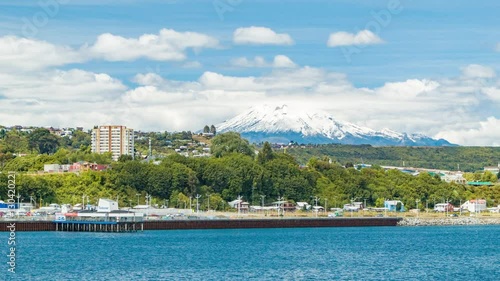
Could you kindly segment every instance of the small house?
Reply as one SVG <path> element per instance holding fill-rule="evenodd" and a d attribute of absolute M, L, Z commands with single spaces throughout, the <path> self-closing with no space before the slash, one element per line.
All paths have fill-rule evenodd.
<path fill-rule="evenodd" d="M 439 203 L 434 206 L 434 211 L 437 212 L 453 212 L 454 210 L 454 206 L 450 203 Z"/>
<path fill-rule="evenodd" d="M 384 201 L 384 208 L 388 211 L 402 212 L 405 211 L 404 204 L 399 200 L 388 200 Z"/>
<path fill-rule="evenodd" d="M 477 212 L 486 211 L 487 209 L 486 204 L 486 200 L 482 199 L 474 199 L 466 201 L 463 205 L 462 203 L 461 208 L 463 210 L 467 210 L 472 213 L 473 212 Z"/>

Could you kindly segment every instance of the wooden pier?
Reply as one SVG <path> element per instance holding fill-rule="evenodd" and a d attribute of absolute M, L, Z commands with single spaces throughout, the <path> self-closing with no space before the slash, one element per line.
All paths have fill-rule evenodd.
<path fill-rule="evenodd" d="M 143 230 L 143 222 L 133 222 L 97 221 L 54 221 L 55 225 L 55 231 L 80 232 L 135 232 L 139 230 Z"/>

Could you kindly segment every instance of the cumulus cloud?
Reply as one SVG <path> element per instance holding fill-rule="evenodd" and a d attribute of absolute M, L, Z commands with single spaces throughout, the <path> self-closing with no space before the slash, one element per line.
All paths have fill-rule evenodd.
<path fill-rule="evenodd" d="M 450 141 L 455 143 L 476 145 L 477 146 L 500 146 L 500 130 L 496 129 L 500 127 L 500 119 L 493 116 L 490 116 L 483 120 L 474 123 L 474 128 L 463 128 L 455 130 L 447 131 L 443 131 L 437 134 L 437 137 L 445 138 Z"/>
<path fill-rule="evenodd" d="M 205 48 L 217 48 L 219 44 L 218 40 L 210 36 L 204 34 L 193 32 L 180 32 L 170 29 L 163 29 L 157 34 L 144 34 L 137 38 L 127 38 L 107 33 L 100 35 L 94 44 L 88 47 L 88 52 L 94 57 L 102 58 L 109 61 L 130 61 L 143 58 L 160 61 L 180 61 L 186 59 L 186 50 L 189 49 L 199 50 Z"/>
<path fill-rule="evenodd" d="M 99 35 L 95 43 L 91 45 L 85 45 L 77 48 L 55 45 L 44 41 L 13 36 L 6 36 L 0 37 L 0 70 L 13 71 L 33 71 L 75 63 L 82 63 L 92 59 L 100 59 L 110 61 L 131 61 L 143 58 L 158 61 L 182 61 L 186 59 L 186 51 L 190 49 L 196 52 L 205 48 L 219 48 L 219 41 L 211 36 L 194 32 L 180 32 L 170 29 L 163 29 L 157 34 L 145 34 L 135 38 L 127 38 L 107 33 Z M 182 67 L 191 68 L 202 67 L 199 62 L 194 61 L 185 63 Z"/>
<path fill-rule="evenodd" d="M 246 67 L 257 68 L 261 67 L 264 68 L 268 67 L 281 68 L 292 68 L 297 66 L 289 57 L 282 55 L 278 55 L 274 57 L 272 62 L 266 61 L 263 57 L 259 56 L 254 57 L 253 59 L 249 59 L 245 57 L 242 57 L 231 60 L 231 65 L 238 67 Z"/>
<path fill-rule="evenodd" d="M 369 30 L 363 30 L 356 33 L 350 33 L 342 31 L 333 33 L 330 34 L 327 44 L 327 46 L 332 47 L 346 46 L 355 45 L 371 45 L 385 43 L 380 37 Z"/>
<path fill-rule="evenodd" d="M 476 64 L 472 64 L 462 68 L 462 73 L 465 77 L 472 78 L 491 78 L 496 76 L 495 70 L 489 67 Z"/>
<path fill-rule="evenodd" d="M 233 34 L 233 43 L 241 45 L 247 44 L 254 45 L 292 45 L 295 43 L 289 34 L 283 33 L 277 33 L 271 29 L 266 27 L 260 27 L 253 26 L 249 27 L 242 27 L 235 30 Z"/>
<path fill-rule="evenodd" d="M 287 103 L 292 111 L 294 107 L 312 111 L 323 110 L 331 113 L 338 119 L 379 130 L 384 128 L 411 133 L 420 133 L 444 138 L 461 145 L 498 145 L 498 134 L 500 99 L 500 80 L 485 66 L 464 67 L 462 76 L 437 79 L 409 79 L 402 81 L 391 81 L 377 87 L 358 87 L 352 84 L 345 74 L 314 67 L 277 67 L 290 65 L 291 60 L 284 56 L 276 56 L 272 61 L 258 58 L 247 59 L 246 63 L 255 66 L 275 67 L 263 75 L 249 76 L 238 76 L 207 70 L 197 78 L 189 81 L 172 80 L 155 73 L 137 74 L 129 85 L 105 73 L 97 73 L 77 69 L 65 70 L 46 70 L 20 75 L 0 70 L 0 119 L 3 125 L 21 124 L 43 126 L 83 126 L 89 128 L 94 125 L 108 123 L 123 124 L 139 130 L 199 130 L 206 124 L 216 124 L 234 116 L 251 106 L 263 103 L 276 104 Z"/>
<path fill-rule="evenodd" d="M 80 124 L 89 128 L 98 123 L 112 121 L 115 110 L 122 104 L 118 100 L 127 88 L 121 81 L 103 73 L 96 73 L 74 69 L 69 71 L 55 70 L 20 75 L 0 73 L 0 91 L 4 97 L 0 101 L 0 119 L 4 125 L 12 125 L 17 124 L 43 126 L 52 126 L 67 125 L 76 126 Z"/>
<path fill-rule="evenodd" d="M 425 79 L 421 80 L 417 79 L 410 79 L 403 82 L 390 82 L 386 83 L 383 87 L 377 89 L 377 93 L 381 95 L 389 98 L 400 99 L 411 99 L 416 97 L 421 94 L 429 92 L 436 89 L 440 84 L 435 81 Z"/>
<path fill-rule="evenodd" d="M 5 36 L 0 38 L 0 70 L 15 70 L 28 71 L 39 70 L 48 67 L 66 65 L 64 64 L 75 63 L 84 61 L 84 57 L 79 51 L 67 46 L 57 46 L 47 42 L 38 40 L 22 38 L 14 36 Z"/>

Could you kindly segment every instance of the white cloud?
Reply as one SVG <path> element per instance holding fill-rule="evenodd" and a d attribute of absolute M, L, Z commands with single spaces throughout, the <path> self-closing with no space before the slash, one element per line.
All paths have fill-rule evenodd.
<path fill-rule="evenodd" d="M 96 73 L 74 69 L 66 71 L 56 70 L 19 75 L 0 73 L 0 91 L 3 97 L 0 101 L 0 118 L 3 124 L 17 124 L 43 126 L 58 126 L 67 125 L 76 126 L 80 124 L 88 128 L 103 122 L 111 122 L 117 113 L 116 109 L 120 107 L 121 103 L 117 101 L 127 88 L 122 82 L 103 73 Z"/>
<path fill-rule="evenodd" d="M 403 82 L 390 82 L 386 83 L 383 87 L 377 89 L 378 94 L 389 98 L 400 99 L 409 99 L 414 98 L 421 94 L 429 92 L 436 89 L 440 85 L 438 82 L 424 79 L 425 80 L 410 79 Z"/>
<path fill-rule="evenodd" d="M 271 29 L 266 27 L 262 27 L 250 26 L 252 27 L 239 28 L 234 31 L 233 36 L 233 43 L 241 45 L 245 44 L 258 45 L 292 45 L 295 43 L 289 34 L 283 33 L 277 33 Z"/>
<path fill-rule="evenodd" d="M 268 67 L 279 68 L 292 68 L 297 66 L 289 57 L 282 55 L 278 55 L 274 57 L 272 62 L 266 61 L 263 57 L 259 56 L 254 57 L 253 59 L 249 59 L 245 57 L 242 57 L 231 60 L 231 65 L 239 67 L 264 68 Z"/>
<path fill-rule="evenodd" d="M 186 59 L 186 49 L 200 50 L 204 48 L 219 48 L 219 40 L 204 34 L 193 32 L 180 32 L 170 29 L 161 29 L 158 35 L 154 34 L 144 34 L 137 38 L 127 38 L 107 33 L 100 35 L 94 44 L 88 47 L 88 51 L 93 57 L 102 58 L 109 61 L 130 61 L 143 58 L 160 61 L 180 61 Z"/>
<path fill-rule="evenodd" d="M 31 39 L 22 38 L 14 36 L 5 36 L 0 38 L 0 70 L 17 70 L 28 71 L 39 70 L 48 67 L 65 65 L 65 64 L 81 62 L 85 59 L 78 51 L 66 46 L 57 46 L 47 42 Z"/>
<path fill-rule="evenodd" d="M 43 41 L 12 36 L 0 37 L 0 71 L 35 71 L 75 63 L 82 63 L 92 59 L 101 59 L 109 61 L 131 61 L 143 58 L 159 61 L 181 61 L 187 59 L 186 51 L 190 49 L 196 52 L 204 48 L 219 48 L 218 40 L 205 34 L 190 32 L 180 32 L 170 29 L 161 29 L 158 35 L 150 34 L 145 34 L 137 38 L 126 38 L 106 33 L 99 36 L 94 44 L 90 46 L 86 45 L 78 48 L 72 48 L 68 46 L 59 46 Z M 202 65 L 195 60 L 181 65 L 186 68 L 198 68 Z"/>
<path fill-rule="evenodd" d="M 440 132 L 437 137 L 445 138 L 452 142 L 463 144 L 466 144 L 478 146 L 500 146 L 500 130 L 497 129 L 500 128 L 500 119 L 492 116 L 490 116 L 483 120 L 474 123 L 474 128 L 463 128 L 455 130 L 447 131 Z"/>
<path fill-rule="evenodd" d="M 367 45 L 380 44 L 385 42 L 381 38 L 369 30 L 362 30 L 355 34 L 341 31 L 339 32 L 331 33 L 327 42 L 327 46 L 332 47 L 344 46 L 357 45 Z"/>
<path fill-rule="evenodd" d="M 496 76 L 494 69 L 484 66 L 476 64 L 472 64 L 462 68 L 462 73 L 465 77 L 472 78 L 491 78 Z"/>
<path fill-rule="evenodd" d="M 289 105 L 291 110 L 295 107 L 311 110 L 326 110 L 337 118 L 375 129 L 389 128 L 393 130 L 441 137 L 463 145 L 498 145 L 500 94 L 500 80 L 494 77 L 490 79 L 471 79 L 465 76 L 443 79 L 409 79 L 405 81 L 388 82 L 377 88 L 359 88 L 352 84 L 346 75 L 312 67 L 276 68 L 266 74 L 258 76 L 231 76 L 207 70 L 197 79 L 190 81 L 171 80 L 154 73 L 137 74 L 133 79 L 134 87 L 126 86 L 120 81 L 106 74 L 73 69 L 68 71 L 52 70 L 26 75 L 0 73 L 0 119 L 3 125 L 25 124 L 44 126 L 83 126 L 90 127 L 96 124 L 112 123 L 121 124 L 140 130 L 199 130 L 206 124 L 216 124 L 234 116 L 251 106 L 264 103 Z"/>
<path fill-rule="evenodd" d="M 278 55 L 274 57 L 273 63 L 273 67 L 280 68 L 291 68 L 296 67 L 296 65 L 289 57 L 282 55 Z"/>

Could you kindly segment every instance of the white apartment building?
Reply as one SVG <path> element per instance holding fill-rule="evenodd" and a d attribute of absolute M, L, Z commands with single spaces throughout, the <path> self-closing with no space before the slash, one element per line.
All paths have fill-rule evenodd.
<path fill-rule="evenodd" d="M 134 134 L 133 129 L 127 128 L 125 126 L 109 125 L 104 126 L 100 126 L 97 128 L 93 129 L 91 137 L 92 139 L 92 143 L 91 148 L 92 152 L 101 154 L 107 152 L 112 152 L 112 159 L 116 162 L 121 155 L 130 155 L 134 158 Z"/>

